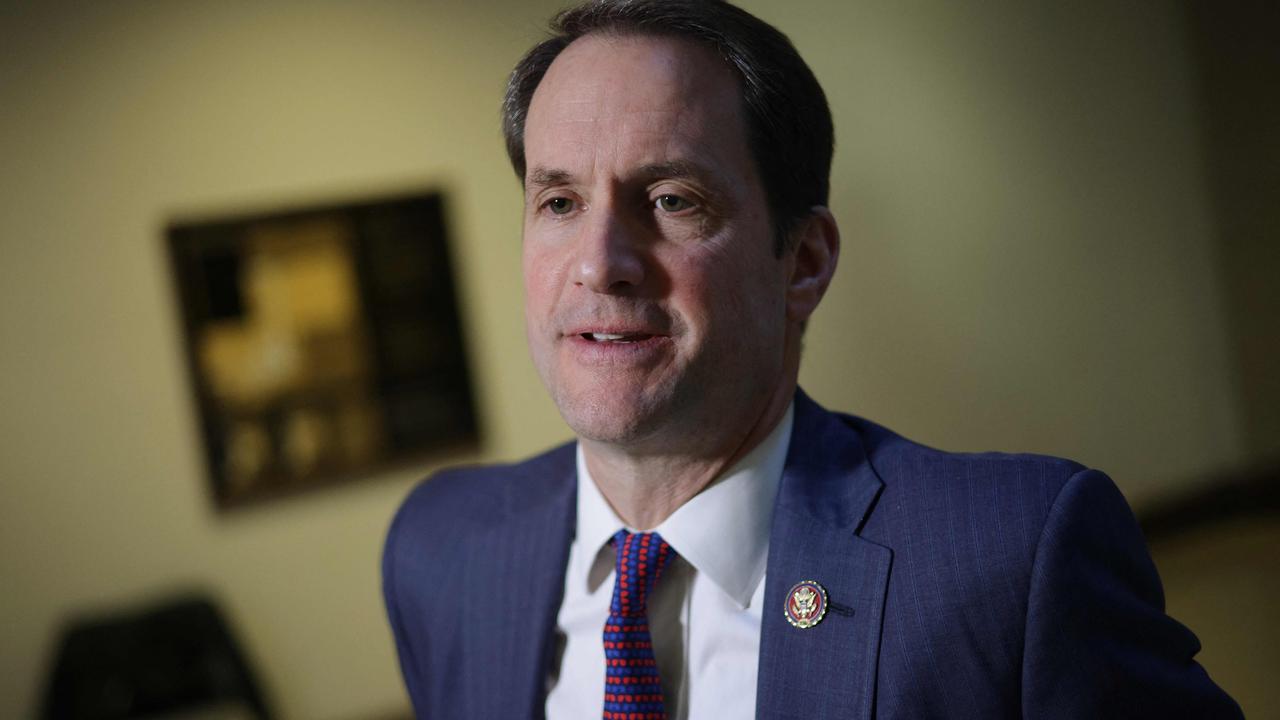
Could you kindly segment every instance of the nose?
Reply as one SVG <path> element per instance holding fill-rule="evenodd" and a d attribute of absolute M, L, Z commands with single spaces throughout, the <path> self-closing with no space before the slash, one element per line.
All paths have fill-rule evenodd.
<path fill-rule="evenodd" d="M 639 243 L 641 239 L 636 228 L 630 226 L 625 219 L 608 208 L 598 206 L 589 221 L 584 224 L 576 246 L 577 255 L 574 259 L 573 272 L 573 284 L 598 293 L 623 294 L 643 283 L 645 272 L 644 261 Z"/>

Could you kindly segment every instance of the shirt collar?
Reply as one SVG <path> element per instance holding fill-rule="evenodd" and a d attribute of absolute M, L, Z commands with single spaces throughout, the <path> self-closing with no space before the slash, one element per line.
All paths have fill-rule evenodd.
<path fill-rule="evenodd" d="M 685 503 L 655 529 L 684 560 L 709 579 L 741 607 L 746 608 L 765 572 L 772 511 L 790 443 L 794 412 L 794 401 L 771 433 L 755 448 L 698 494 Z M 592 480 L 580 444 L 577 451 L 578 490 L 577 507 L 577 539 L 588 551 L 585 556 L 591 558 L 624 524 L 601 494 Z M 571 569 L 586 576 L 588 567 Z"/>

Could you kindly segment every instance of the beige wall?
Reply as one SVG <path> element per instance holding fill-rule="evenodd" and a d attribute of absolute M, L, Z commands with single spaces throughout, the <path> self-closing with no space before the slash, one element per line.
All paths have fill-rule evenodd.
<path fill-rule="evenodd" d="M 1280 6 L 1266 0 L 1247 0 L 1224 5 L 1203 0 L 1187 1 L 1203 107 L 1203 141 L 1219 262 L 1222 272 L 1244 441 L 1250 456 L 1280 467 L 1280 335 L 1277 320 L 1280 310 L 1280 232 L 1280 136 L 1280 92 L 1276 91 L 1275 78 L 1280 76 L 1280 46 L 1275 40 L 1280 30 Z"/>
<path fill-rule="evenodd" d="M 1168 613 L 1187 623 L 1204 642 L 1199 660 L 1234 697 L 1249 718 L 1273 718 L 1280 715 L 1280 689 L 1275 680 L 1280 661 L 1280 615 L 1276 611 L 1276 598 L 1280 596 L 1280 571 L 1275 562 L 1276 547 L 1280 547 L 1280 521 L 1275 517 L 1244 517 L 1199 528 L 1177 536 L 1155 539 L 1150 546 L 1165 585 Z"/>
<path fill-rule="evenodd" d="M 382 533 L 395 505 L 425 468 L 220 517 L 207 499 L 161 232 L 168 218 L 190 212 L 234 211 L 428 185 L 449 191 L 461 285 L 487 437 L 480 460 L 520 457 L 567 436 L 524 355 L 520 297 L 518 190 L 501 153 L 496 108 L 505 73 L 556 2 L 427 3 L 114 3 L 0 8 L 0 343 L 0 718 L 31 715 L 58 620 L 75 609 L 138 601 L 174 587 L 210 587 L 230 611 L 284 718 L 343 719 L 396 711 L 406 707 L 378 595 L 377 561 Z M 816 2 L 747 5 L 784 28 L 805 52 L 830 94 L 839 136 L 832 205 L 845 233 L 843 269 L 809 333 L 803 383 L 818 398 L 942 447 L 1022 449 L 1070 455 L 1108 470 L 1137 503 L 1242 459 L 1198 150 L 1188 56 L 1178 13 L 1167 3 L 996 4 Z"/>
<path fill-rule="evenodd" d="M 1136 501 L 1238 456 L 1240 446 L 1226 364 L 1218 282 L 1208 238 L 1209 220 L 1200 171 L 1189 62 L 1177 16 L 1166 4 L 1090 2 L 1039 6 L 1012 3 L 976 8 L 959 4 L 861 4 L 787 23 L 830 89 L 841 133 L 833 203 L 845 232 L 845 261 L 828 306 L 820 310 L 803 379 L 815 393 L 947 448 L 1017 448 L 1068 455 L 1109 471 Z"/>

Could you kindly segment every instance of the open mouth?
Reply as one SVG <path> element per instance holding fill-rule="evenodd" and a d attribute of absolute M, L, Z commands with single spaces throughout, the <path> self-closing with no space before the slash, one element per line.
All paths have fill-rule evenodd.
<path fill-rule="evenodd" d="M 584 332 L 579 335 L 590 342 L 623 344 L 643 342 L 655 336 L 651 334 L 640 333 L 632 334 L 602 333 Z"/>

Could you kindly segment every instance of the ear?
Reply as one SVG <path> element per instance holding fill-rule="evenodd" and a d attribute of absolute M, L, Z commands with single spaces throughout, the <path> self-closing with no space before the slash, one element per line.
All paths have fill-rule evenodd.
<path fill-rule="evenodd" d="M 791 268 L 787 293 L 787 315 L 789 320 L 803 325 L 818 306 L 832 279 L 837 265 L 840 249 L 840 242 L 838 226 L 830 210 L 824 206 L 814 206 L 807 217 L 793 231 L 797 236 L 789 259 Z"/>

